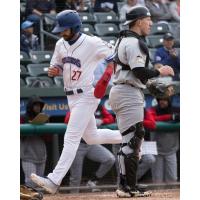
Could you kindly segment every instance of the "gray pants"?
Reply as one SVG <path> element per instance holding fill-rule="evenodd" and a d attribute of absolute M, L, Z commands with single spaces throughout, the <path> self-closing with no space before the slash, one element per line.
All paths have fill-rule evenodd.
<path fill-rule="evenodd" d="M 170 155 L 157 155 L 156 157 L 156 161 L 153 165 L 152 170 L 152 175 L 153 181 L 157 183 L 162 182 L 173 182 L 177 181 L 177 160 L 176 153 L 174 153 Z"/>
<path fill-rule="evenodd" d="M 144 154 L 146 155 L 142 155 L 139 165 L 137 174 L 137 178 L 139 179 L 150 169 L 151 169 L 153 164 L 155 163 L 156 159 L 154 155 L 150 154 Z"/>
<path fill-rule="evenodd" d="M 129 85 L 128 85 L 122 84 L 124 85 L 117 85 L 112 87 L 110 92 L 109 99 L 110 104 L 113 111 L 115 112 L 117 120 L 118 127 L 120 131 L 121 134 L 132 126 L 137 124 L 139 122 L 143 122 L 144 116 L 144 95 L 141 89 L 136 88 Z M 126 169 L 125 168 L 125 164 L 124 157 L 122 154 L 118 156 L 118 161 L 119 165 L 120 175 L 127 175 Z M 134 137 L 134 132 L 130 132 L 126 135 L 122 137 L 122 143 L 126 144 L 127 143 Z M 121 146 L 120 150 L 123 154 L 127 155 L 133 153 L 133 149 L 127 145 L 122 147 Z M 135 170 L 135 174 L 136 172 L 138 170 Z"/>
<path fill-rule="evenodd" d="M 134 125 L 139 122 L 142 122 L 144 118 L 144 95 L 142 91 L 129 85 L 116 85 L 111 88 L 109 99 L 109 102 L 113 111 L 115 112 L 117 120 L 118 127 L 121 133 L 123 132 L 133 125 Z"/>
<path fill-rule="evenodd" d="M 111 168 L 115 162 L 115 158 L 113 154 L 107 149 L 101 145 L 90 145 L 82 143 L 80 143 L 74 160 L 71 166 L 70 171 L 70 186 L 72 187 L 79 187 L 81 182 L 82 175 L 82 171 L 84 159 L 86 157 L 91 160 L 100 163 L 100 165 L 98 169 L 95 174 L 98 178 L 102 178 Z M 79 189 L 78 188 L 73 190 L 70 192 L 74 192 L 78 193 L 79 191 Z"/>
<path fill-rule="evenodd" d="M 45 166 L 45 162 L 43 163 L 34 163 L 26 161 L 22 161 L 22 166 L 25 176 L 25 184 L 28 186 L 35 188 L 36 186 L 36 185 L 30 178 L 31 173 L 34 173 L 40 176 L 43 176 L 44 174 Z"/>

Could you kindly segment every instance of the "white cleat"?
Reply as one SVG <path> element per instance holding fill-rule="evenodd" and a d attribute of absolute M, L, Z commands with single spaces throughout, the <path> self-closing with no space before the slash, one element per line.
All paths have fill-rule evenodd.
<path fill-rule="evenodd" d="M 150 197 L 152 193 L 151 191 L 143 191 L 145 192 L 139 191 L 139 194 L 138 192 L 134 193 L 133 191 L 133 193 L 131 192 L 133 197 Z"/>
<path fill-rule="evenodd" d="M 117 197 L 121 198 L 125 198 L 140 197 L 147 197 L 151 196 L 152 192 L 150 191 L 141 191 L 137 190 L 133 191 L 130 190 L 130 191 L 125 190 L 121 188 L 116 190 Z"/>
<path fill-rule="evenodd" d="M 121 189 L 117 189 L 116 192 L 117 197 L 122 198 L 131 198 L 132 196 L 129 191 L 126 191 L 120 188 Z"/>
<path fill-rule="evenodd" d="M 37 174 L 32 173 L 30 177 L 31 177 L 31 180 L 39 186 L 45 189 L 48 193 L 53 194 L 55 194 L 57 191 L 59 186 L 53 183 L 50 179 L 41 177 L 36 175 Z"/>

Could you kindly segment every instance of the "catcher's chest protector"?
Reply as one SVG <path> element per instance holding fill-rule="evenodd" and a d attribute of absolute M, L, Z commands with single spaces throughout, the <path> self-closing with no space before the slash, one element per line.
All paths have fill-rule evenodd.
<path fill-rule="evenodd" d="M 118 48 L 120 43 L 123 38 L 128 37 L 134 37 L 138 39 L 139 41 L 139 46 L 141 50 L 146 56 L 145 67 L 148 67 L 149 63 L 149 51 L 147 45 L 144 40 L 144 38 L 140 36 L 136 33 L 129 30 L 125 30 L 120 32 L 120 37 L 117 45 L 115 49 L 116 55 L 114 59 L 114 61 L 115 63 L 120 65 L 122 66 L 122 70 L 130 70 L 130 66 L 123 63 L 119 60 L 118 53 Z"/>

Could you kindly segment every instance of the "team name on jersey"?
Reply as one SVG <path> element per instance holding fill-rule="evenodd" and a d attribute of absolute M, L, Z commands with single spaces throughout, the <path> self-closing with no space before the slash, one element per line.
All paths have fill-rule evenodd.
<path fill-rule="evenodd" d="M 67 56 L 69 57 L 66 57 L 62 58 L 62 62 L 63 64 L 68 63 L 74 64 L 75 65 L 80 68 L 81 67 L 81 63 L 80 60 L 73 57 Z"/>

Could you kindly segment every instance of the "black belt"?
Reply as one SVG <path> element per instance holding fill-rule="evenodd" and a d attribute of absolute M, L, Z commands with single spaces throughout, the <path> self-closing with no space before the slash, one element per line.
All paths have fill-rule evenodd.
<path fill-rule="evenodd" d="M 65 91 L 66 95 L 73 95 L 77 93 L 83 93 L 83 90 L 81 89 L 77 89 L 75 90 Z M 75 91 L 76 91 L 76 92 L 75 93 Z"/>
<path fill-rule="evenodd" d="M 114 83 L 114 85 L 129 85 L 133 87 L 135 87 L 133 84 L 129 83 Z"/>

